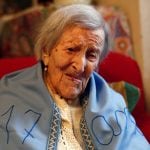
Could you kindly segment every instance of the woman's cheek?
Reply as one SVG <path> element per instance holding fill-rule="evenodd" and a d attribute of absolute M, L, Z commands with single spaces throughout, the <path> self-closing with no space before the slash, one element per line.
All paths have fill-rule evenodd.
<path fill-rule="evenodd" d="M 97 63 L 89 63 L 87 66 L 87 74 L 86 72 L 87 76 L 90 76 L 93 72 L 94 71 L 95 71 L 97 67 Z"/>

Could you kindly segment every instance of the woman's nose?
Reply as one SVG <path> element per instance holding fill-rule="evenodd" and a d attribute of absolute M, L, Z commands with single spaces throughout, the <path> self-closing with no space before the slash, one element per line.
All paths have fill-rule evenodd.
<path fill-rule="evenodd" d="M 85 56 L 76 56 L 75 58 L 74 56 L 73 63 L 73 68 L 78 72 L 76 73 L 81 73 L 85 71 L 86 63 L 87 65 L 86 58 Z"/>

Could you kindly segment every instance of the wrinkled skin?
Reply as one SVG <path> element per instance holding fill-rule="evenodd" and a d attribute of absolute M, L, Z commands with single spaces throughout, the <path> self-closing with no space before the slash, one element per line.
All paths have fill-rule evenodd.
<path fill-rule="evenodd" d="M 43 55 L 43 63 L 49 67 L 45 76 L 45 79 L 47 83 L 53 92 L 56 93 L 67 100 L 74 100 L 78 98 L 84 91 L 85 89 L 91 74 L 96 68 L 98 64 L 100 55 L 104 45 L 104 33 L 103 29 L 91 30 L 83 28 L 76 26 L 77 27 L 72 27 L 65 30 L 56 45 L 50 52 L 49 54 L 45 53 Z"/>

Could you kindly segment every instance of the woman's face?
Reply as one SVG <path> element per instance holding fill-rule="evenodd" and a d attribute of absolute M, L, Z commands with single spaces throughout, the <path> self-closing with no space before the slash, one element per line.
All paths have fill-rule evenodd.
<path fill-rule="evenodd" d="M 48 70 L 46 76 L 46 81 L 50 87 L 53 92 L 56 93 L 62 97 L 66 99 L 73 100 L 77 98 L 82 94 L 85 89 L 91 74 L 96 68 L 98 64 L 100 55 L 104 45 L 104 33 L 103 29 L 94 30 L 90 30 L 82 28 L 77 26 L 77 27 L 68 28 L 61 36 L 59 41 L 55 47 L 51 50 L 50 54 L 45 54 L 43 58 L 44 64 L 48 66 Z"/>

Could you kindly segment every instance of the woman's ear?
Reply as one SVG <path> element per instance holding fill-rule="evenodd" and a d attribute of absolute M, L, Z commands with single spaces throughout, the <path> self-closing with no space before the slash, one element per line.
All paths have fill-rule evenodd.
<path fill-rule="evenodd" d="M 45 51 L 45 52 L 42 53 L 42 59 L 45 66 L 48 66 L 49 60 L 49 53 Z"/>

